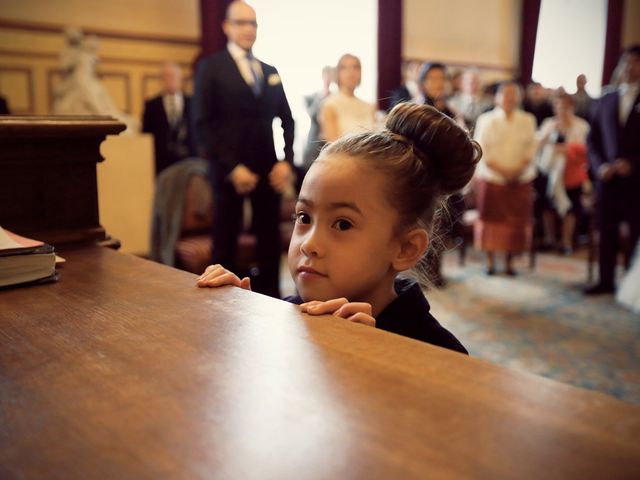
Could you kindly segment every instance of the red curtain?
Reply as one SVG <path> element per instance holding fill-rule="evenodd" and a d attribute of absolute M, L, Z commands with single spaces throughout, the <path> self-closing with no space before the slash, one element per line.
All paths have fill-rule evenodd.
<path fill-rule="evenodd" d="M 526 86 L 532 79 L 532 73 L 535 51 L 538 24 L 541 4 L 541 0 L 522 0 L 521 25 L 520 58 L 518 80 L 521 84 Z"/>
<path fill-rule="evenodd" d="M 401 82 L 402 38 L 402 0 L 378 0 L 378 43 L 377 47 L 378 73 L 378 82 L 377 87 L 378 105 L 379 109 L 387 109 L 389 100 L 390 91 L 397 87 Z"/>
<path fill-rule="evenodd" d="M 607 85 L 610 81 L 614 70 L 617 64 L 622 44 L 621 40 L 623 5 L 623 0 L 608 0 L 607 15 L 607 22 L 603 66 L 602 85 Z"/>
<path fill-rule="evenodd" d="M 222 30 L 222 23 L 225 17 L 225 13 L 226 9 L 232 0 L 200 0 L 201 41 L 201 50 L 198 59 L 216 52 L 223 49 L 227 43 L 226 38 Z"/>

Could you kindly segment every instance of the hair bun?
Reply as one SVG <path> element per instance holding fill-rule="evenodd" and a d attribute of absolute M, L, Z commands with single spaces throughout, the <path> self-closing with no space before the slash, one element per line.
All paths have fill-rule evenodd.
<path fill-rule="evenodd" d="M 482 152 L 478 143 L 471 139 L 468 133 L 453 120 L 432 106 L 407 103 L 402 103 L 394 107 L 387 118 L 386 125 L 388 130 L 409 140 L 420 153 L 420 161 L 424 162 L 425 170 L 427 175 L 433 175 L 440 191 L 446 194 L 453 193 L 463 188 L 472 178 L 476 165 L 481 158 Z"/>

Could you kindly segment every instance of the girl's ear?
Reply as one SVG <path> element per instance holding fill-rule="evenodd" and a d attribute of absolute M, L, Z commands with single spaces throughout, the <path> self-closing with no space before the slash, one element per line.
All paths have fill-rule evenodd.
<path fill-rule="evenodd" d="M 392 264 L 394 270 L 399 272 L 407 270 L 415 266 L 425 253 L 429 243 L 429 237 L 427 231 L 422 228 L 416 228 L 405 233 L 403 237 L 400 241 L 400 248 Z"/>

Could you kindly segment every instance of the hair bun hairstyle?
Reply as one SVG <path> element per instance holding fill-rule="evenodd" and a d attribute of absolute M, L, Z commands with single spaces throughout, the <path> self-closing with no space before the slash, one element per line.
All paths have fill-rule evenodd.
<path fill-rule="evenodd" d="M 419 105 L 408 103 L 402 103 L 394 107 L 387 118 L 386 125 L 387 129 L 394 134 L 407 139 L 418 153 L 417 157 L 424 163 L 424 168 L 427 173 L 437 185 L 439 191 L 443 194 L 449 194 L 460 190 L 471 180 L 476 166 L 482 155 L 482 150 L 478 143 L 471 139 L 468 132 L 458 125 L 451 118 L 429 105 Z"/>

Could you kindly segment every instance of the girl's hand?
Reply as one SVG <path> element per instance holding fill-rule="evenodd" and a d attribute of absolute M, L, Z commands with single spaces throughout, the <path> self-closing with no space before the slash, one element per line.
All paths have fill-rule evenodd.
<path fill-rule="evenodd" d="M 201 288 L 214 288 L 228 285 L 232 285 L 238 287 L 251 291 L 250 282 L 250 278 L 246 277 L 241 280 L 238 276 L 222 267 L 221 265 L 216 264 L 208 266 L 203 274 L 197 279 L 197 286 Z"/>
<path fill-rule="evenodd" d="M 369 303 L 357 302 L 350 302 L 345 298 L 339 298 L 326 301 L 312 301 L 301 304 L 300 307 L 302 312 L 312 315 L 317 315 L 330 314 L 353 322 L 375 327 L 376 320 L 372 315 L 372 308 Z"/>

